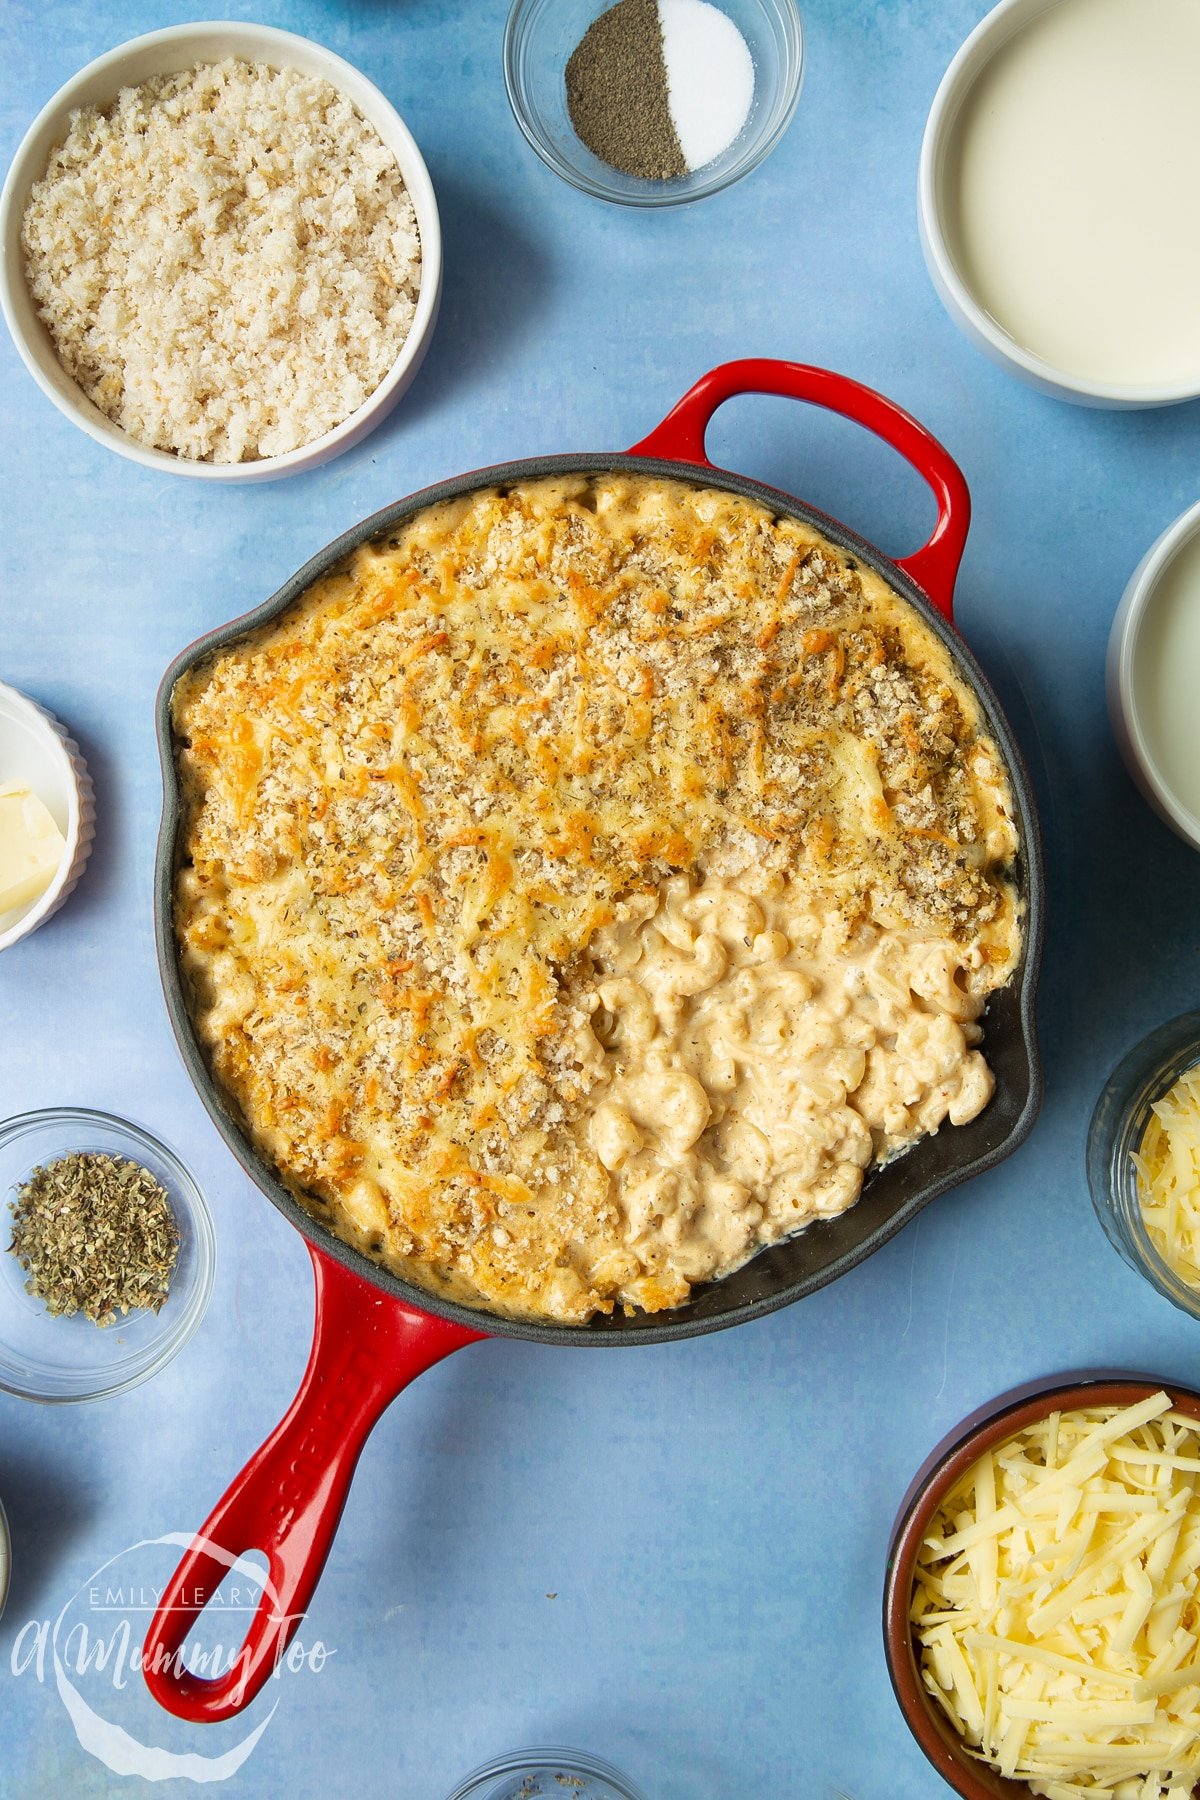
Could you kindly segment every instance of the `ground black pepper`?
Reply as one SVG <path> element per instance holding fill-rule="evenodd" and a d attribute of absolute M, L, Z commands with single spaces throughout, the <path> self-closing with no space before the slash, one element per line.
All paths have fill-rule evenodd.
<path fill-rule="evenodd" d="M 593 22 L 567 62 L 566 77 L 568 111 L 575 130 L 590 150 L 604 161 L 626 173 L 647 179 L 669 179 L 687 174 L 687 167 L 669 111 L 662 33 L 657 0 L 621 0 Z"/>

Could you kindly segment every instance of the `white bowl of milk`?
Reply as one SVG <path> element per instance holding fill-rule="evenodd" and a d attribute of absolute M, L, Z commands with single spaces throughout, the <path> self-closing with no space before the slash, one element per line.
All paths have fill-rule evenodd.
<path fill-rule="evenodd" d="M 1043 392 L 1084 404 L 1117 407 L 1160 406 L 1200 396 L 1200 107 L 1196 100 L 1200 52 L 1200 6 L 1193 0 L 1002 0 L 967 38 L 938 88 L 925 131 L 919 172 L 919 225 L 926 262 L 939 296 L 955 323 L 986 354 Z"/>
<path fill-rule="evenodd" d="M 1110 717 L 1118 745 L 1134 779 L 1157 812 L 1185 840 L 1200 850 L 1200 506 L 1197 502 L 1158 538 L 1133 574 L 1114 617 L 1108 645 L 1107 686 Z"/>

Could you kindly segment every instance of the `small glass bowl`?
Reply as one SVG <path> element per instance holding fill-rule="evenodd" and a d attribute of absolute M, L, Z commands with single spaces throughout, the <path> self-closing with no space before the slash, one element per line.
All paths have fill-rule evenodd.
<path fill-rule="evenodd" d="M 6 1515 L 2 1503 L 0 1503 L 0 1616 L 3 1615 L 8 1596 L 11 1572 L 11 1539 Z"/>
<path fill-rule="evenodd" d="M 920 1550 L 945 1496 L 983 1454 L 1055 1412 L 1105 1406 L 1120 1408 L 1138 1403 L 1163 1388 L 1177 1410 L 1200 1425 L 1200 1392 L 1149 1376 L 1093 1371 L 1038 1379 L 1000 1396 L 974 1411 L 935 1446 L 918 1470 L 903 1499 L 889 1545 L 883 1600 L 884 1652 L 891 1683 L 902 1714 L 919 1747 L 950 1788 L 964 1800 L 1032 1800 L 1028 1783 L 1003 1777 L 962 1742 L 925 1687 L 910 1621 L 911 1599 Z"/>
<path fill-rule="evenodd" d="M 585 1753 L 568 1749 L 543 1747 L 520 1751 L 495 1759 L 472 1773 L 456 1788 L 448 1800 L 565 1800 L 642 1800 L 639 1791 L 611 1765 Z"/>
<path fill-rule="evenodd" d="M 1152 1106 L 1185 1070 L 1200 1062 L 1200 1011 L 1189 1012 L 1162 1025 L 1135 1046 L 1115 1068 L 1099 1097 L 1089 1125 L 1086 1154 L 1087 1174 L 1093 1205 L 1107 1237 L 1125 1261 L 1160 1293 L 1194 1318 L 1200 1319 L 1200 1293 L 1186 1284 L 1163 1260 L 1149 1238 L 1142 1217 L 1133 1158 L 1150 1119 Z"/>
<path fill-rule="evenodd" d="M 567 110 L 565 75 L 567 61 L 588 28 L 615 0 L 515 0 L 506 23 L 503 58 L 506 87 L 516 121 L 530 144 L 547 165 L 570 184 L 598 198 L 628 206 L 661 207 L 693 201 L 721 191 L 757 167 L 776 146 L 796 111 L 804 72 L 803 31 L 795 0 L 719 0 L 720 7 L 740 30 L 753 58 L 755 86 L 749 117 L 735 142 L 716 159 L 683 177 L 652 181 L 626 174 L 597 158 L 577 136 Z"/>
<path fill-rule="evenodd" d="M 30 1113 L 0 1123 L 0 1390 L 31 1400 L 52 1403 L 77 1402 L 114 1395 L 135 1386 L 164 1367 L 197 1329 L 211 1297 L 215 1267 L 215 1239 L 209 1210 L 195 1182 L 171 1150 L 138 1126 L 100 1112 L 71 1107 Z M 104 1152 L 136 1162 L 150 1171 L 166 1190 L 180 1233 L 179 1254 L 167 1297 L 160 1311 L 134 1310 L 101 1328 L 84 1315 L 54 1316 L 25 1289 L 26 1271 L 9 1251 L 12 1200 L 35 1168 L 76 1151 Z"/>

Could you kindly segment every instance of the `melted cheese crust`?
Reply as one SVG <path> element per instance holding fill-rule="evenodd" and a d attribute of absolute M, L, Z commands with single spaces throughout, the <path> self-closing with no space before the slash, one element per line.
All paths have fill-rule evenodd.
<path fill-rule="evenodd" d="M 194 1024 L 219 1084 L 290 1187 L 334 1231 L 409 1279 L 474 1303 L 525 1316 L 581 1321 L 616 1304 L 655 1310 L 686 1299 L 691 1278 L 660 1255 L 631 1253 L 623 1180 L 596 1155 L 588 1125 L 615 1071 L 586 1047 L 597 994 L 597 935 L 654 912 L 672 878 L 795 883 L 847 941 L 863 930 L 949 947 L 978 1001 L 1013 974 L 1021 947 L 1012 802 L 999 756 L 942 646 L 903 599 L 808 526 L 717 490 L 607 473 L 484 491 L 421 512 L 390 537 L 361 548 L 271 624 L 200 663 L 177 683 L 172 703 L 183 804 L 175 922 Z"/>

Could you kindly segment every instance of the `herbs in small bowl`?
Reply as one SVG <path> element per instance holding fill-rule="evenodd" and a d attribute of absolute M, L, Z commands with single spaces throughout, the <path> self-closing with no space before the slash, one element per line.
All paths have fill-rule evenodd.
<path fill-rule="evenodd" d="M 128 1159 L 100 1151 L 72 1152 L 35 1168 L 12 1202 L 12 1238 L 9 1249 L 27 1272 L 26 1290 L 43 1301 L 51 1314 L 70 1316 L 81 1311 L 97 1325 L 107 1326 L 137 1307 L 158 1313 L 166 1299 L 179 1251 L 180 1235 L 166 1190 L 148 1169 Z"/>
<path fill-rule="evenodd" d="M 91 1109 L 62 1107 L 0 1121 L 0 1229 L 0 1288 L 0 1391 L 45 1403 L 81 1402 L 124 1392 L 163 1368 L 196 1331 L 212 1294 L 216 1243 L 209 1209 L 191 1173 L 169 1147 L 138 1125 Z"/>

